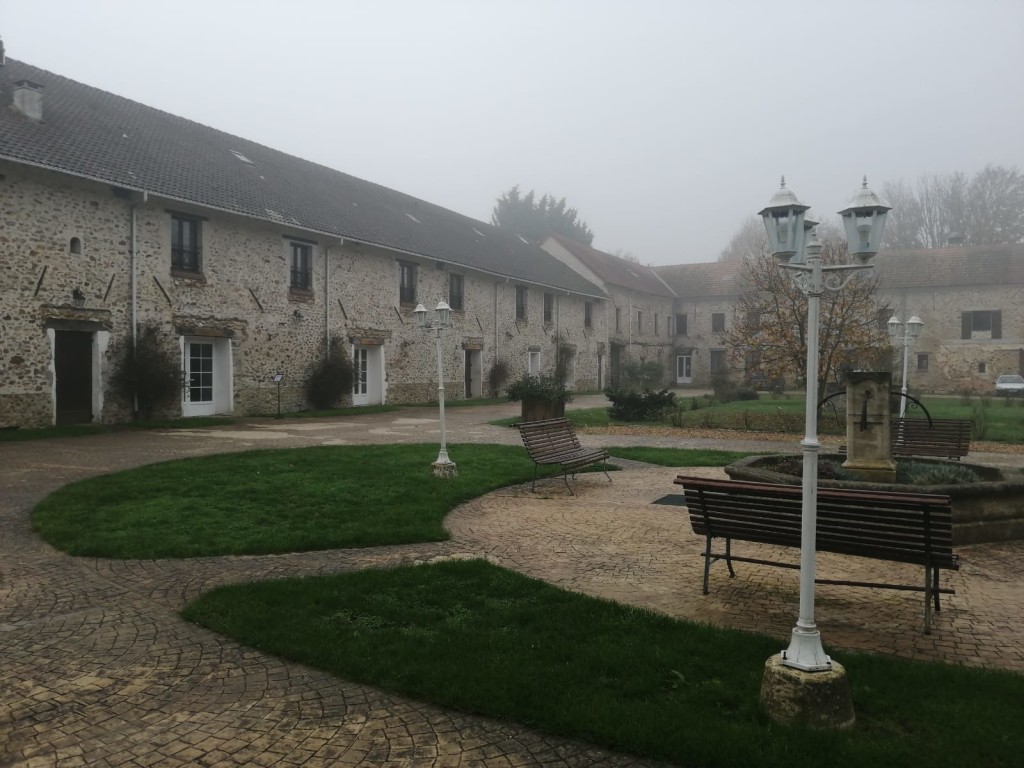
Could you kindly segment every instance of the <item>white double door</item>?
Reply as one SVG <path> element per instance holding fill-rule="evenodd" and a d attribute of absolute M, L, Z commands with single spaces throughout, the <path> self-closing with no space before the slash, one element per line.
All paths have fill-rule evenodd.
<path fill-rule="evenodd" d="M 352 350 L 353 370 L 354 376 L 352 402 L 354 406 L 363 406 L 383 403 L 384 365 L 383 346 L 372 346 L 354 345 Z"/>
<path fill-rule="evenodd" d="M 183 375 L 182 416 L 189 417 L 229 413 L 232 408 L 231 340 L 226 338 L 183 337 L 181 342 Z"/>

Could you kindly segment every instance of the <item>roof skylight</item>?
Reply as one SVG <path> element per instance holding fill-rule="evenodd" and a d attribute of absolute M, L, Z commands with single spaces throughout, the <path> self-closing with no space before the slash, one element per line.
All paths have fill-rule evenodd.
<path fill-rule="evenodd" d="M 420 224 L 422 222 L 410 213 L 405 213 L 406 216 L 416 223 Z"/>
<path fill-rule="evenodd" d="M 239 160 L 245 163 L 250 164 L 254 162 L 247 157 L 241 152 L 233 149 L 229 151 Z"/>

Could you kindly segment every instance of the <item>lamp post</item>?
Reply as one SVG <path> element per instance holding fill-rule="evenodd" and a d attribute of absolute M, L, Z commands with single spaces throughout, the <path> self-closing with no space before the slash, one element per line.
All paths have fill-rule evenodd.
<path fill-rule="evenodd" d="M 801 443 L 803 458 L 802 473 L 801 545 L 799 615 L 788 649 L 782 652 L 781 665 L 806 672 L 820 672 L 832 669 L 832 661 L 824 652 L 814 617 L 816 550 L 817 473 L 819 448 L 817 428 L 820 298 L 825 290 L 838 291 L 857 273 L 872 268 L 871 260 L 877 252 L 889 210 L 867 186 L 866 178 L 848 207 L 839 212 L 843 220 L 853 265 L 823 265 L 820 246 L 814 230 L 817 224 L 804 218 L 809 206 L 803 205 L 787 187 L 783 176 L 780 188 L 759 214 L 763 219 L 772 253 L 808 301 L 805 424 L 805 435 Z"/>
<path fill-rule="evenodd" d="M 414 311 L 417 327 L 423 330 L 435 330 L 435 338 L 437 357 L 438 390 L 440 431 L 440 449 L 437 459 L 432 465 L 432 474 L 436 477 L 453 477 L 458 475 L 456 464 L 450 460 L 447 452 L 446 439 L 445 412 L 445 402 L 441 338 L 444 330 L 451 327 L 451 315 L 452 311 L 449 305 L 441 300 L 435 309 L 435 317 L 433 321 L 428 321 L 428 311 L 422 304 L 418 305 Z"/>
<path fill-rule="evenodd" d="M 905 417 L 908 389 L 907 385 L 908 377 L 908 365 L 909 349 L 919 338 L 924 324 L 918 316 L 913 316 L 905 323 L 901 322 L 897 316 L 893 315 L 887 322 L 888 333 L 893 344 L 902 348 L 903 353 L 902 368 L 902 381 L 900 409 L 899 414 L 900 418 Z"/>

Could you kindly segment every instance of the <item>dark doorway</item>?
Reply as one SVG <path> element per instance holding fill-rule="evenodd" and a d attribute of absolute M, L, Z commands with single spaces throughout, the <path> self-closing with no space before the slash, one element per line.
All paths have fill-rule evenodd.
<path fill-rule="evenodd" d="M 464 371 L 464 388 L 465 398 L 469 399 L 473 397 L 473 352 L 469 350 L 465 350 Z"/>
<path fill-rule="evenodd" d="M 609 375 L 611 388 L 615 389 L 621 386 L 624 345 L 612 343 L 610 346 Z"/>
<path fill-rule="evenodd" d="M 89 332 L 56 330 L 55 335 L 56 417 L 57 425 L 89 423 L 93 420 L 92 407 L 92 362 L 93 334 Z"/>

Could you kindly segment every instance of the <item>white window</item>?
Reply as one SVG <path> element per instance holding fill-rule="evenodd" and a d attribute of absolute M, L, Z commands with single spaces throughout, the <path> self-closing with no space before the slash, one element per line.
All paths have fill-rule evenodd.
<path fill-rule="evenodd" d="M 540 359 L 541 353 L 538 351 L 530 351 L 528 354 L 528 371 L 529 375 L 538 376 L 540 373 Z"/>

